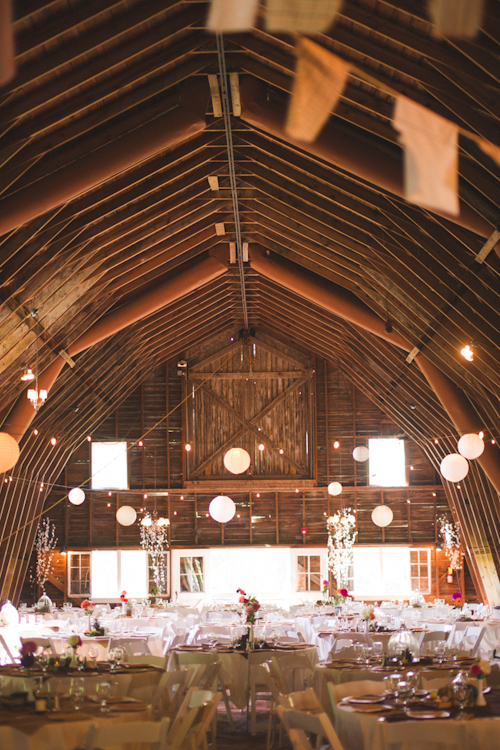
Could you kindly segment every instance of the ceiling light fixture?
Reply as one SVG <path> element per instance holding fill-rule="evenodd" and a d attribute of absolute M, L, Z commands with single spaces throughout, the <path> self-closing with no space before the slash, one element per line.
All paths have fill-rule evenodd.
<path fill-rule="evenodd" d="M 29 368 L 25 367 L 23 373 L 21 377 L 21 381 L 27 382 L 31 381 L 35 379 L 35 375 L 32 370 L 33 369 Z"/>
<path fill-rule="evenodd" d="M 44 404 L 47 398 L 47 390 L 38 388 L 38 373 L 39 369 L 38 364 L 38 331 L 36 331 L 36 367 L 34 379 L 35 379 L 35 388 L 29 388 L 27 391 L 27 396 L 36 412 Z M 32 317 L 37 318 L 37 313 L 32 311 Z"/>
<path fill-rule="evenodd" d="M 468 362 L 472 362 L 474 358 L 474 345 L 471 341 L 471 344 L 468 344 L 463 347 L 460 351 L 461 354 Z"/>

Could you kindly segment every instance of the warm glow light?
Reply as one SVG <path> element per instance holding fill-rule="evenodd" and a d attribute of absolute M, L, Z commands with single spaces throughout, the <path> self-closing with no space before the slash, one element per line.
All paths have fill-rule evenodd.
<path fill-rule="evenodd" d="M 185 444 L 184 448 L 186 452 L 190 452 L 192 450 L 192 446 L 188 443 L 186 444 Z"/>
<path fill-rule="evenodd" d="M 182 494 L 180 497 L 180 500 L 184 500 L 184 496 Z"/>
<path fill-rule="evenodd" d="M 173 515 L 177 515 L 177 511 L 175 511 L 174 510 Z"/>
<path fill-rule="evenodd" d="M 54 446 L 56 445 L 57 441 L 55 437 L 52 437 L 50 440 L 51 445 Z"/>
<path fill-rule="evenodd" d="M 34 380 L 35 379 L 35 375 L 32 370 L 31 368 L 27 368 L 23 373 L 21 377 L 21 381 L 25 381 L 25 382 Z"/>
<path fill-rule="evenodd" d="M 258 446 L 258 450 L 260 451 L 264 451 L 265 449 L 265 445 L 262 443 L 261 442 Z"/>
<path fill-rule="evenodd" d="M 112 496 L 112 492 L 110 490 L 108 493 L 109 498 L 110 497 Z"/>
<path fill-rule="evenodd" d="M 484 443 L 480 435 L 473 433 L 467 433 L 462 436 L 458 442 L 458 450 L 461 455 L 468 459 L 475 459 L 482 455 L 484 448 Z"/>
<path fill-rule="evenodd" d="M 107 503 L 107 507 L 111 507 L 111 504 L 109 503 Z"/>
<path fill-rule="evenodd" d="M 0 473 L 13 468 L 19 457 L 19 446 L 16 440 L 9 433 L 0 432 Z"/>
<path fill-rule="evenodd" d="M 36 436 L 38 436 L 39 432 L 36 428 L 35 430 L 34 428 L 33 433 Z"/>
<path fill-rule="evenodd" d="M 92 437 L 90 436 L 91 435 L 87 436 L 86 441 L 90 443 L 92 441 Z"/>
<path fill-rule="evenodd" d="M 468 344 L 462 348 L 460 352 L 461 354 L 467 361 L 472 362 L 474 358 L 473 350 L 469 344 Z"/>
<path fill-rule="evenodd" d="M 339 482 L 334 481 L 336 482 L 331 482 L 328 486 L 327 490 L 329 495 L 334 496 L 340 495 L 342 492 L 342 484 Z"/>
<path fill-rule="evenodd" d="M 247 471 L 251 462 L 250 454 L 244 449 L 239 447 L 228 449 L 223 458 L 223 462 L 226 469 L 233 474 L 241 474 Z"/>
<path fill-rule="evenodd" d="M 76 505 L 80 505 L 84 502 L 85 498 L 85 493 L 82 489 L 77 487 L 70 490 L 68 494 L 68 498 L 71 504 Z"/>
<path fill-rule="evenodd" d="M 410 465 L 410 470 L 413 471 L 414 470 L 414 466 L 412 465 Z"/>
<path fill-rule="evenodd" d="M 478 434 L 478 435 L 480 439 L 484 439 L 484 432 L 481 430 Z"/>
<path fill-rule="evenodd" d="M 147 499 L 148 497 L 147 493 L 146 495 L 145 493 L 143 496 L 144 499 Z"/>
<path fill-rule="evenodd" d="M 434 441 L 434 442 L 436 445 L 439 444 L 439 440 L 436 438 Z"/>
<path fill-rule="evenodd" d="M 282 455 L 284 454 L 284 451 L 281 447 L 279 450 L 279 454 Z"/>
<path fill-rule="evenodd" d="M 210 502 L 209 509 L 209 513 L 212 518 L 219 523 L 224 524 L 230 521 L 235 516 L 236 508 L 234 501 L 230 497 L 222 495 L 218 495 Z"/>
<path fill-rule="evenodd" d="M 260 496 L 260 493 L 256 493 L 256 497 L 259 498 L 260 498 L 261 494 Z"/>
<path fill-rule="evenodd" d="M 141 447 L 143 447 L 144 444 L 142 440 L 139 440 L 138 442 L 138 446 Z"/>
<path fill-rule="evenodd" d="M 492 439 L 491 442 L 492 446 L 493 445 L 496 443 L 495 439 Z"/>
<path fill-rule="evenodd" d="M 297 487 L 295 490 L 295 493 L 299 493 L 299 489 Z"/>
<path fill-rule="evenodd" d="M 335 442 L 334 440 L 333 447 L 334 449 L 338 449 L 340 447 L 340 443 L 337 439 Z"/>
<path fill-rule="evenodd" d="M 450 454 L 444 457 L 440 465 L 440 471 L 443 477 L 449 481 L 454 482 L 460 482 L 467 474 L 470 467 L 466 458 L 460 454 L 454 453 L 455 454 Z"/>

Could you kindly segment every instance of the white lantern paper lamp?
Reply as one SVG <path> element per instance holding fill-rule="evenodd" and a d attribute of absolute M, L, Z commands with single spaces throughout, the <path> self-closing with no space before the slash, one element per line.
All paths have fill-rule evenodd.
<path fill-rule="evenodd" d="M 137 517 L 137 513 L 135 509 L 131 506 L 124 505 L 120 507 L 116 513 L 117 522 L 124 526 L 130 526 L 135 522 Z"/>
<path fill-rule="evenodd" d="M 469 466 L 467 459 L 463 456 L 457 453 L 453 453 L 444 457 L 440 465 L 440 472 L 444 478 L 451 482 L 459 482 L 468 474 Z"/>
<path fill-rule="evenodd" d="M 236 508 L 234 501 L 230 497 L 222 495 L 218 495 L 210 502 L 209 509 L 209 513 L 212 518 L 219 523 L 227 523 L 235 516 Z"/>
<path fill-rule="evenodd" d="M 343 489 L 342 484 L 339 482 L 334 481 L 336 482 L 331 482 L 328 486 L 327 490 L 329 495 L 334 496 L 340 495 Z"/>
<path fill-rule="evenodd" d="M 84 502 L 85 498 L 85 492 L 80 488 L 74 488 L 69 491 L 68 496 L 69 501 L 74 505 L 80 505 Z"/>
<path fill-rule="evenodd" d="M 354 459 L 359 462 L 364 462 L 368 460 L 369 456 L 369 451 L 367 447 L 363 446 L 359 446 L 354 449 L 352 454 Z"/>
<path fill-rule="evenodd" d="M 228 471 L 234 474 L 242 474 L 249 468 L 251 460 L 249 453 L 245 449 L 237 447 L 239 448 L 232 448 L 225 453 L 223 461 L 224 465 Z"/>
<path fill-rule="evenodd" d="M 0 432 L 0 473 L 7 471 L 13 467 L 19 458 L 19 447 L 17 442 L 9 433 Z"/>
<path fill-rule="evenodd" d="M 480 457 L 484 450 L 484 441 L 480 438 L 478 434 L 472 433 L 467 433 L 461 437 L 458 443 L 458 452 L 467 459 L 474 459 Z"/>
<path fill-rule="evenodd" d="M 392 522 L 393 518 L 393 512 L 389 506 L 385 505 L 378 505 L 372 512 L 371 517 L 374 524 L 380 527 L 386 527 Z"/>

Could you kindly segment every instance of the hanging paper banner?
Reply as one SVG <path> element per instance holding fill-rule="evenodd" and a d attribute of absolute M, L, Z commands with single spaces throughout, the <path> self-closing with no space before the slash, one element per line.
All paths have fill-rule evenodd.
<path fill-rule="evenodd" d="M 493 144 L 487 141 L 480 141 L 479 144 L 483 151 L 500 165 L 500 147 Z"/>
<path fill-rule="evenodd" d="M 321 46 L 306 38 L 301 38 L 297 44 L 296 51 L 298 59 L 296 72 L 286 124 L 286 132 L 291 137 L 306 142 L 311 142 L 315 140 L 334 108 L 343 91 L 350 68 L 349 64 L 345 62 Z"/>
<path fill-rule="evenodd" d="M 458 129 L 456 125 L 407 98 L 402 96 L 397 98 L 393 119 L 393 125 L 400 134 L 400 141 L 404 149 L 404 174 L 405 194 L 406 200 L 421 206 L 455 215 L 459 215 L 458 182 Z"/>
<path fill-rule="evenodd" d="M 434 26 L 433 33 L 437 36 L 443 36 L 459 38 L 474 38 L 477 34 L 480 28 L 483 16 L 484 4 L 484 0 L 429 0 L 428 6 L 429 16 Z"/>
<path fill-rule="evenodd" d="M 267 10 L 265 20 L 266 30 L 273 32 L 300 32 L 310 34 L 327 31 L 331 25 L 342 4 L 342 0 L 267 0 Z"/>
<path fill-rule="evenodd" d="M 212 0 L 207 21 L 207 28 L 218 33 L 233 33 L 251 30 L 255 25 L 259 4 L 259 0 Z"/>

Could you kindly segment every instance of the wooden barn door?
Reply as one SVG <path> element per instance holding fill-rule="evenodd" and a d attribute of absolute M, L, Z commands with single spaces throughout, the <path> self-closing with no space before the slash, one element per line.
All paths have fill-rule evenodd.
<path fill-rule="evenodd" d="M 236 478 L 225 469 L 222 456 L 232 447 L 241 447 L 247 450 L 251 458 L 250 468 L 239 478 L 247 480 L 251 477 L 265 479 L 312 478 L 313 433 L 312 424 L 313 409 L 311 380 L 312 376 L 309 360 L 280 344 L 276 346 L 251 337 L 210 354 L 196 364 L 189 363 L 187 379 L 187 393 L 192 395 L 187 404 L 186 436 L 193 449 L 188 455 L 186 478 L 192 481 L 204 479 Z"/>

